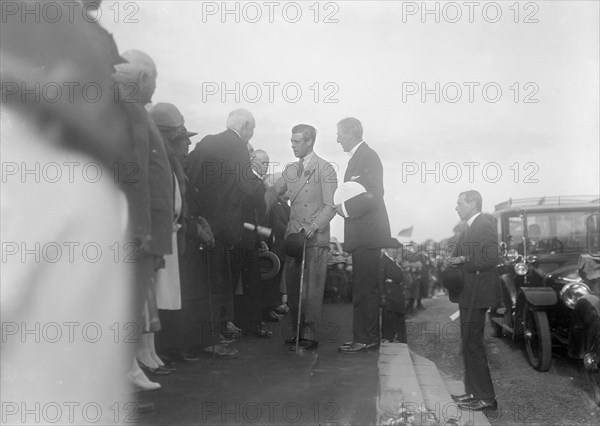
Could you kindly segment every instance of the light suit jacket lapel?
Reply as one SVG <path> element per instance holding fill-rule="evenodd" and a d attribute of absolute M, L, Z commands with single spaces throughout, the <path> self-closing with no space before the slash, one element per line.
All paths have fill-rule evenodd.
<path fill-rule="evenodd" d="M 297 182 L 293 183 L 292 191 L 290 191 L 290 206 L 295 200 L 300 192 L 312 177 L 315 172 L 317 168 L 317 156 L 318 155 L 314 154 L 310 161 L 306 165 L 303 173 Z M 296 162 L 296 167 L 299 167 L 299 162 Z"/>

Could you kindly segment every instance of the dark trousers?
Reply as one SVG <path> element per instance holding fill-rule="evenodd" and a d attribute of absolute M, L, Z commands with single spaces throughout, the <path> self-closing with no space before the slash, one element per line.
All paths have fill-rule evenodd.
<path fill-rule="evenodd" d="M 381 327 L 382 339 L 386 339 L 392 342 L 396 341 L 402 343 L 407 343 L 406 327 L 405 314 L 403 313 L 391 311 L 384 308 L 382 310 L 382 323 Z"/>
<path fill-rule="evenodd" d="M 353 252 L 352 256 L 353 278 L 353 341 L 357 343 L 370 344 L 379 342 L 379 303 L 378 278 L 380 267 L 380 259 L 381 249 L 366 249 L 360 248 Z"/>
<path fill-rule="evenodd" d="M 254 244 L 247 248 L 241 247 L 231 252 L 232 281 L 235 283 L 234 287 L 237 288 L 237 283 L 241 278 L 243 295 L 235 295 L 234 311 L 237 326 L 241 328 L 245 334 L 254 334 L 259 328 L 262 320 L 263 298 L 263 290 L 259 263 L 258 250 Z"/>
<path fill-rule="evenodd" d="M 220 310 L 222 303 L 222 295 L 225 290 L 223 267 L 223 245 L 218 242 L 214 248 L 210 249 L 199 250 L 199 243 L 191 240 L 179 259 L 182 296 L 182 306 L 181 313 L 176 316 L 178 335 L 178 349 L 185 351 L 192 351 L 204 348 L 219 343 L 220 323 L 221 319 Z M 225 289 L 229 292 L 229 286 Z"/>
<path fill-rule="evenodd" d="M 487 309 L 473 309 L 470 313 L 468 308 L 460 307 L 460 314 L 461 337 L 465 371 L 465 393 L 473 394 L 476 399 L 495 399 L 495 394 L 492 382 L 484 345 L 484 333 L 486 313 Z"/>

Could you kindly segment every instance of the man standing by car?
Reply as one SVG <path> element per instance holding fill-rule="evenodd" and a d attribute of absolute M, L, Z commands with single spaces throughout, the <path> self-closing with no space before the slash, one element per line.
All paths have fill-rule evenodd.
<path fill-rule="evenodd" d="M 340 121 L 337 126 L 337 141 L 351 157 L 344 178 L 344 182 L 357 182 L 365 188 L 366 192 L 336 206 L 337 212 L 345 218 L 345 249 L 352 253 L 353 281 L 353 341 L 338 347 L 341 353 L 353 353 L 374 350 L 378 348 L 380 338 L 379 333 L 379 310 L 380 298 L 378 292 L 378 277 L 380 269 L 380 256 L 382 248 L 391 246 L 391 238 L 389 221 L 383 197 L 384 193 L 383 182 L 383 167 L 378 154 L 364 142 L 362 125 L 358 119 L 350 117 Z"/>
<path fill-rule="evenodd" d="M 499 247 L 492 216 L 481 214 L 482 198 L 478 191 L 470 190 L 459 194 L 456 210 L 461 220 L 467 221 L 467 228 L 460 238 L 452 256 L 448 260 L 449 266 L 460 268 L 464 274 L 463 287 L 458 300 L 460 312 L 461 337 L 465 371 L 465 395 L 451 395 L 460 408 L 475 411 L 497 411 L 497 403 L 488 364 L 483 341 L 484 337 L 485 317 L 488 308 L 497 304 L 500 289 L 497 274 L 495 269 L 500 259 Z"/>

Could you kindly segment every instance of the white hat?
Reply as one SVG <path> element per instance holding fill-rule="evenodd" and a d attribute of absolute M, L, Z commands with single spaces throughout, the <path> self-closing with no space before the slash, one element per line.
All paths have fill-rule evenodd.
<path fill-rule="evenodd" d="M 334 204 L 338 205 L 343 203 L 360 194 L 366 193 L 366 189 L 360 183 L 353 181 L 348 181 L 339 185 L 334 194 Z"/>

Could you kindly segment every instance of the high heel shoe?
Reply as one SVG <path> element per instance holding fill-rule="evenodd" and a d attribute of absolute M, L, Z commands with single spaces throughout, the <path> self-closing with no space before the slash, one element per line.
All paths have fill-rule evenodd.
<path fill-rule="evenodd" d="M 160 389 L 161 387 L 160 383 L 153 382 L 149 380 L 147 376 L 144 374 L 142 370 L 137 370 L 135 371 L 130 371 L 127 375 L 129 379 L 136 389 L 140 391 L 148 391 Z"/>
<path fill-rule="evenodd" d="M 159 366 L 158 368 L 153 368 L 146 365 L 142 362 L 138 360 L 140 367 L 146 374 L 157 375 L 168 375 L 172 374 L 175 370 L 174 369 L 170 369 Z"/>

